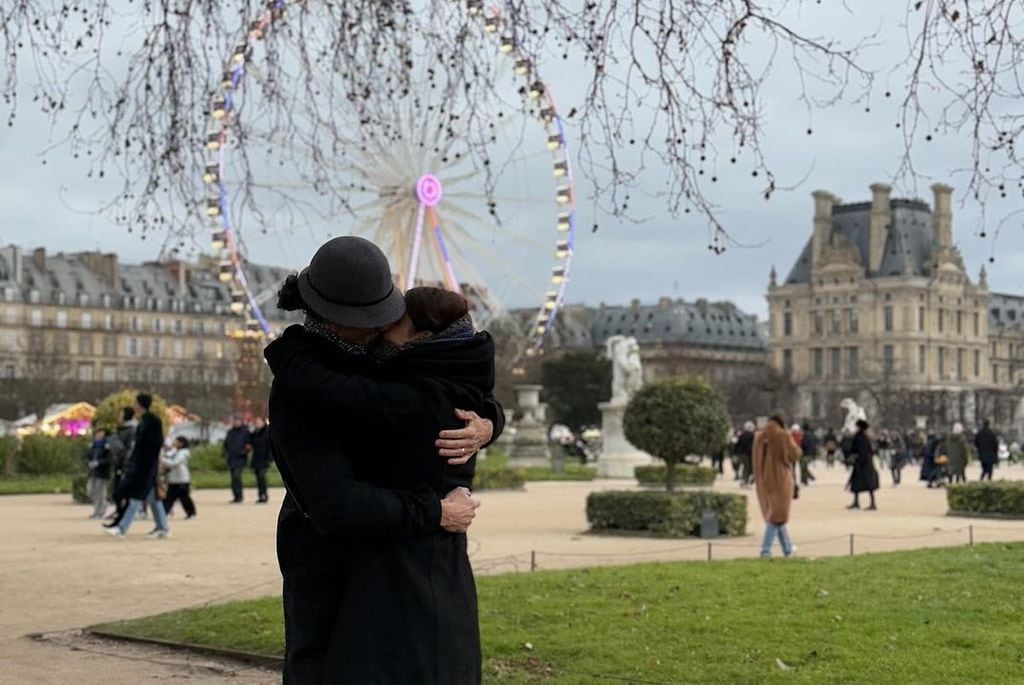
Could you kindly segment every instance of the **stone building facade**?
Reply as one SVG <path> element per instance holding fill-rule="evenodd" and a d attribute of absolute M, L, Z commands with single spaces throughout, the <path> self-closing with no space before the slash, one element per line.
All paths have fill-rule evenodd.
<path fill-rule="evenodd" d="M 814 213 L 811 237 L 787 277 L 780 282 L 772 270 L 768 292 L 771 361 L 776 370 L 799 387 L 799 413 L 813 418 L 836 418 L 838 398 L 852 394 L 874 408 L 884 422 L 906 424 L 921 415 L 941 424 L 955 419 L 973 422 L 985 415 L 1007 427 L 1015 421 L 1022 371 L 1013 359 L 1022 349 L 1022 298 L 990 293 L 984 268 L 972 279 L 953 240 L 950 186 L 933 184 L 933 207 L 923 201 L 892 198 L 889 185 L 873 184 L 871 202 L 845 204 L 826 190 L 813 193 Z"/>
<path fill-rule="evenodd" d="M 230 287 L 217 279 L 215 264 L 204 260 L 196 265 L 180 261 L 146 263 L 141 265 L 120 264 L 116 255 L 95 252 L 47 254 L 42 248 L 27 253 L 15 246 L 0 248 L 0 377 L 5 388 L 3 414 L 37 410 L 38 404 L 73 399 L 95 399 L 104 392 L 124 386 L 144 387 L 191 394 L 200 400 L 205 396 L 229 397 L 238 382 L 245 320 L 230 311 Z M 266 305 L 271 305 L 287 270 L 249 264 L 246 275 Z M 270 306 L 266 307 L 274 325 L 282 328 L 287 322 Z M 176 397 L 183 404 L 190 398 Z"/>

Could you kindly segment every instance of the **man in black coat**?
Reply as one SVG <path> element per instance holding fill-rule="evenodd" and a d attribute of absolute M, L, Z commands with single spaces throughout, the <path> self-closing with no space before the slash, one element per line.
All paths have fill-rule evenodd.
<path fill-rule="evenodd" d="M 169 537 L 170 533 L 163 505 L 156 495 L 156 480 L 159 463 L 159 458 L 163 445 L 163 428 L 161 420 L 150 411 L 152 400 L 151 395 L 143 393 L 137 396 L 135 409 L 136 415 L 140 417 L 134 438 L 132 450 L 123 480 L 119 486 L 119 495 L 129 500 L 129 504 L 119 524 L 115 527 L 106 529 L 107 533 L 115 537 L 125 537 L 144 500 L 148 504 L 156 523 L 156 527 L 148 536 L 152 538 L 162 538 Z"/>
<path fill-rule="evenodd" d="M 242 474 L 248 461 L 248 452 L 251 448 L 251 437 L 249 429 L 244 423 L 241 415 L 235 414 L 233 418 L 233 424 L 227 433 L 223 443 L 223 453 L 231 475 L 231 487 L 233 495 L 232 503 L 241 503 L 243 499 Z"/>
<path fill-rule="evenodd" d="M 258 492 L 258 498 L 257 503 L 268 503 L 268 491 L 266 474 L 271 462 L 269 439 L 269 429 L 263 417 L 255 417 L 255 429 L 250 433 L 251 457 L 251 467 L 255 475 Z"/>
<path fill-rule="evenodd" d="M 355 479 L 354 460 L 356 453 L 387 461 L 388 437 L 338 430 L 339 418 L 309 399 L 291 394 L 275 379 L 270 396 L 270 448 L 287 489 L 278 521 L 278 558 L 282 574 L 286 641 L 284 679 L 286 684 L 399 682 L 378 673 L 369 674 L 357 663 L 338 658 L 346 652 L 344 640 L 353 618 L 343 612 L 348 570 L 359 566 L 352 562 L 362 545 L 372 545 L 375 540 L 393 540 L 428 535 L 440 529 L 464 533 L 472 519 L 477 505 L 463 488 L 452 492 L 441 501 L 427 484 L 400 491 L 376 487 Z M 365 371 L 367 344 L 404 313 L 404 300 L 391 281 L 391 269 L 380 250 L 364 239 L 343 236 L 326 243 L 299 277 L 289 277 L 282 289 L 278 305 L 286 310 L 306 309 L 327 343 L 322 361 L 336 371 L 350 374 Z M 465 430 L 447 433 L 436 443 L 443 457 L 467 457 L 498 433 L 503 415 L 496 403 L 490 420 L 471 417 Z"/>
<path fill-rule="evenodd" d="M 974 441 L 982 468 L 982 471 L 980 480 L 992 480 L 993 475 L 993 471 L 998 459 L 999 440 L 997 435 L 990 427 L 990 423 L 987 419 L 983 421 L 983 425 L 976 435 Z"/>
<path fill-rule="evenodd" d="M 733 452 L 737 456 L 739 463 L 739 477 L 742 487 L 748 487 L 753 481 L 753 447 L 755 435 L 754 431 L 755 427 L 754 422 L 748 421 L 743 425 L 743 430 L 740 434 L 733 448 Z"/>

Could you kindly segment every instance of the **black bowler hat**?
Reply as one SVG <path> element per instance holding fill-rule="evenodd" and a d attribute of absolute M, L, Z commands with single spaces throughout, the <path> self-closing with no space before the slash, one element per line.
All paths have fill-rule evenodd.
<path fill-rule="evenodd" d="M 390 266 L 384 253 L 370 241 L 356 236 L 344 236 L 332 239 L 320 247 L 307 267 L 298 275 L 298 287 L 304 301 L 313 312 L 325 320 L 340 325 L 357 328 L 374 328 L 396 323 L 405 313 L 404 298 L 393 282 Z"/>

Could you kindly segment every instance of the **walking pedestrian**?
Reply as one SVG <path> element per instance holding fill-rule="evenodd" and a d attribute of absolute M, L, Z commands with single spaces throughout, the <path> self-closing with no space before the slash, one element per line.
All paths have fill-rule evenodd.
<path fill-rule="evenodd" d="M 116 537 L 124 537 L 144 502 L 148 504 L 153 514 L 156 526 L 149 534 L 149 538 L 165 538 L 170 536 L 170 531 L 162 504 L 157 495 L 157 480 L 160 454 L 163 444 L 163 428 L 161 420 L 151 412 L 152 396 L 142 392 L 137 396 L 135 411 L 139 418 L 128 468 L 122 483 L 124 495 L 131 500 L 118 526 L 105 530 L 109 534 Z"/>
<path fill-rule="evenodd" d="M 983 420 L 982 429 L 976 434 L 974 442 L 982 469 L 980 480 L 992 480 L 993 470 L 999 458 L 1000 442 L 996 433 L 991 429 L 989 420 Z"/>
<path fill-rule="evenodd" d="M 258 491 L 257 503 L 268 503 L 266 474 L 272 458 L 270 453 L 269 430 L 266 421 L 263 417 L 255 417 L 255 428 L 250 435 L 251 453 L 251 467 L 255 475 Z"/>
<path fill-rule="evenodd" d="M 243 497 L 242 474 L 247 464 L 248 458 L 248 453 L 251 448 L 251 440 L 249 428 L 244 423 L 241 415 L 234 414 L 232 427 L 228 432 L 223 443 L 223 452 L 231 477 L 231 486 L 233 497 L 231 503 L 243 503 Z"/>
<path fill-rule="evenodd" d="M 897 430 L 890 433 L 889 456 L 889 465 L 890 473 L 894 486 L 901 485 L 902 469 L 909 459 L 907 444 L 901 434 Z"/>
<path fill-rule="evenodd" d="M 833 429 L 829 428 L 824 438 L 824 445 L 826 453 L 826 464 L 828 468 L 833 468 L 835 463 L 836 455 L 839 450 L 839 444 Z"/>
<path fill-rule="evenodd" d="M 106 431 L 98 428 L 94 433 L 93 440 L 85 455 L 85 459 L 88 470 L 87 490 L 88 496 L 93 504 L 93 511 L 89 519 L 104 519 L 107 507 L 107 485 L 110 478 L 111 468 L 111 461 L 110 450 L 107 443 Z"/>
<path fill-rule="evenodd" d="M 946 437 L 942 452 L 947 458 L 947 467 L 950 483 L 966 482 L 965 470 L 970 458 L 970 446 L 963 433 L 964 428 L 961 422 L 955 422 L 951 434 Z"/>
<path fill-rule="evenodd" d="M 751 420 L 744 423 L 743 430 L 740 434 L 734 447 L 735 454 L 736 454 L 740 463 L 740 477 L 741 487 L 747 487 L 753 482 L 754 478 L 752 457 L 755 434 L 755 425 Z"/>
<path fill-rule="evenodd" d="M 856 422 L 857 432 L 853 437 L 851 449 L 854 459 L 848 486 L 854 496 L 853 503 L 846 508 L 851 509 L 860 509 L 859 496 L 861 492 L 869 492 L 871 502 L 867 509 L 876 511 L 875 491 L 878 487 L 879 480 L 878 473 L 873 461 L 874 449 L 868 433 L 869 423 L 861 418 Z"/>
<path fill-rule="evenodd" d="M 186 514 L 186 520 L 196 516 L 196 507 L 190 495 L 190 472 L 188 464 L 190 455 L 188 438 L 179 436 L 174 439 L 171 448 L 167 450 L 160 460 L 161 466 L 166 470 L 167 482 L 167 494 L 163 501 L 165 512 L 169 517 L 176 501 L 180 500 Z"/>
<path fill-rule="evenodd" d="M 786 528 L 794 495 L 793 467 L 800 458 L 801 452 L 785 428 L 785 422 L 781 415 L 777 414 L 771 417 L 763 429 L 756 434 L 753 451 L 754 482 L 760 509 L 766 525 L 760 556 L 769 559 L 774 540 L 778 536 L 784 556 L 790 557 L 796 550 L 790 539 Z"/>
<path fill-rule="evenodd" d="M 128 498 L 120 495 L 124 491 L 121 486 L 131 455 L 137 423 L 135 419 L 135 412 L 133 407 L 124 407 L 121 412 L 121 418 L 115 433 L 108 438 L 113 470 L 113 479 L 111 493 L 111 497 L 116 509 L 104 527 L 113 528 L 119 524 L 128 505 Z"/>
<path fill-rule="evenodd" d="M 818 438 L 808 423 L 803 426 L 803 435 L 800 447 L 802 454 L 800 461 L 800 481 L 802 485 L 807 486 L 816 479 L 810 469 L 810 464 L 818 457 Z"/>

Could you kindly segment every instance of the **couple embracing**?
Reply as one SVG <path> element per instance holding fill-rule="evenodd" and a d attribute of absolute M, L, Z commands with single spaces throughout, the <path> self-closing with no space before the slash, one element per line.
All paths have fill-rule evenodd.
<path fill-rule="evenodd" d="M 501 407 L 493 398 L 494 348 L 489 334 L 475 331 L 463 296 L 436 288 L 414 288 L 404 295 L 394 286 L 387 258 L 375 245 L 358 237 L 340 237 L 323 244 L 306 269 L 286 280 L 279 294 L 279 308 L 305 312 L 305 324 L 290 327 L 264 351 L 274 377 L 269 403 L 271 451 L 288 490 L 278 519 L 277 550 L 282 574 L 286 646 L 285 683 L 479 683 L 481 663 L 475 587 L 467 552 L 466 531 L 479 504 L 470 497 L 476 451 L 499 435 L 504 423 Z"/>

